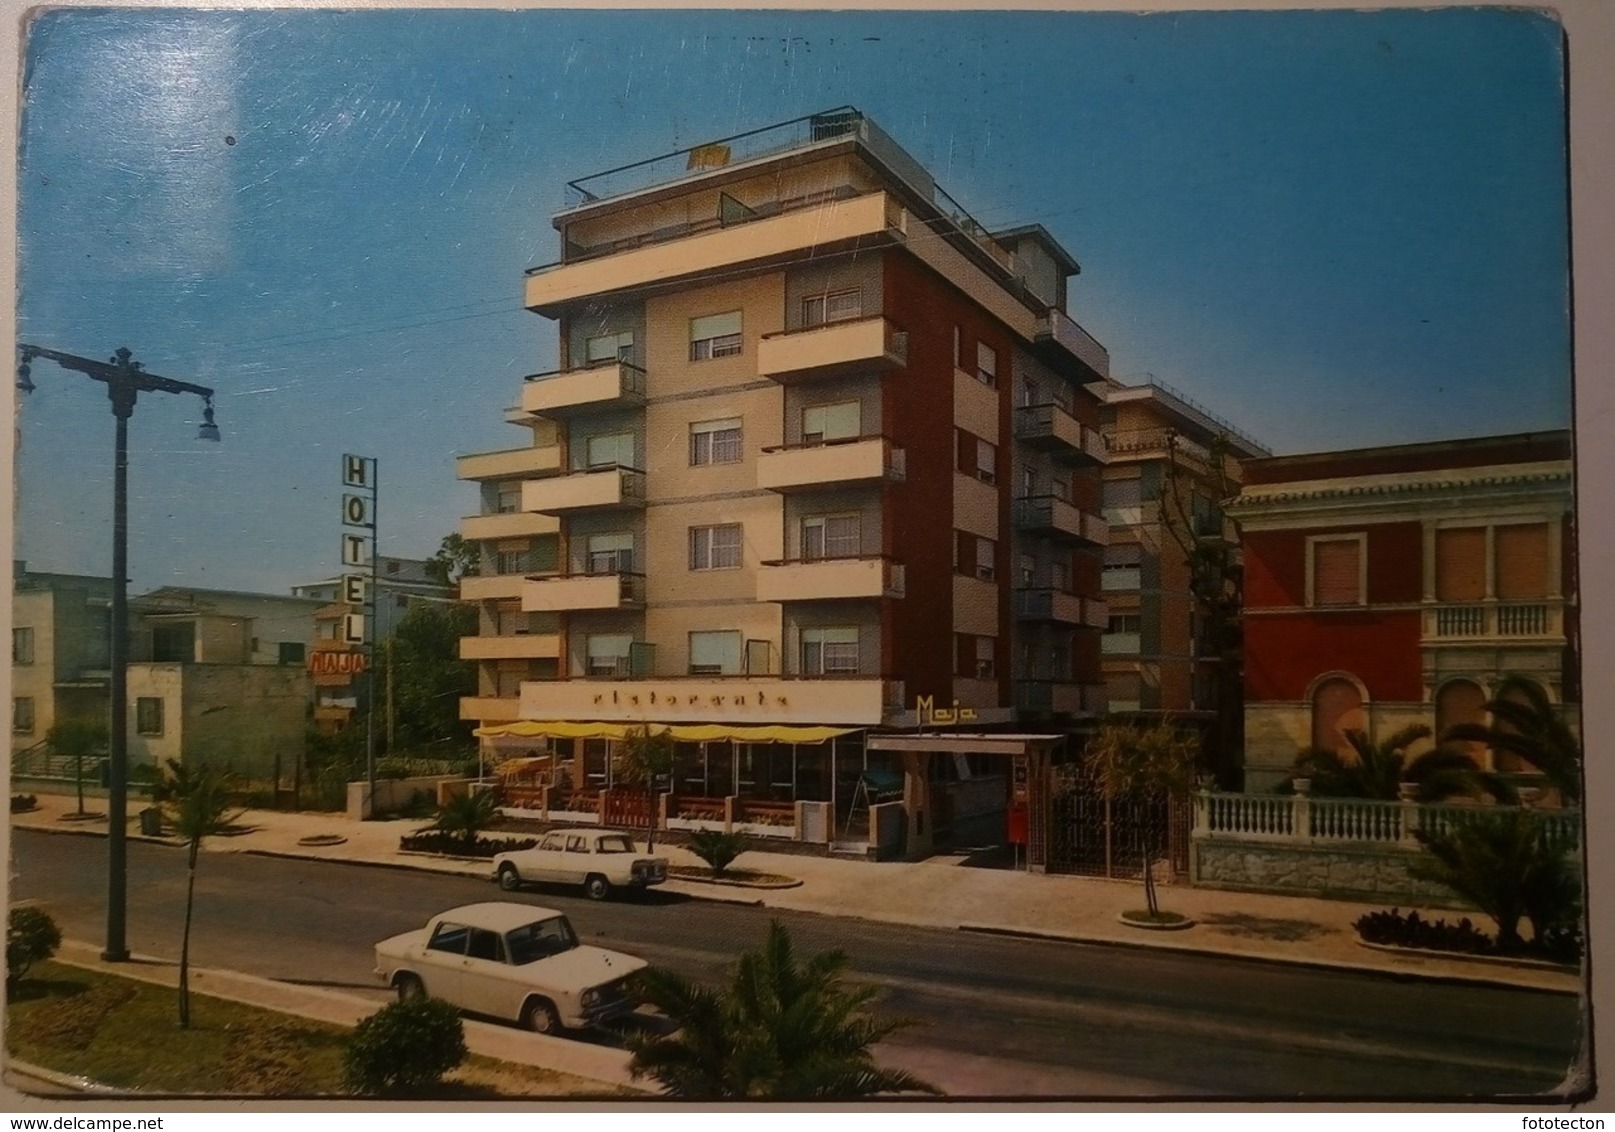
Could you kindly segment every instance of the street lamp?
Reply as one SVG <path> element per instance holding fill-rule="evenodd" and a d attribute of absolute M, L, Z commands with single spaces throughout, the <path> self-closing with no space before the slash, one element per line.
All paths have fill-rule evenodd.
<path fill-rule="evenodd" d="M 140 392 L 192 393 L 204 398 L 204 421 L 199 430 L 199 439 L 218 442 L 221 436 L 213 415 L 213 389 L 147 373 L 127 348 L 119 348 L 112 359 L 102 362 L 33 345 L 19 344 L 18 390 L 32 392 L 31 361 L 41 357 L 106 384 L 116 423 L 110 661 L 111 673 L 109 792 L 108 883 L 106 945 L 101 958 L 110 961 L 125 961 L 130 957 L 126 942 L 128 736 L 127 731 L 127 669 L 128 657 L 127 555 L 128 545 L 127 489 L 127 425 Z"/>

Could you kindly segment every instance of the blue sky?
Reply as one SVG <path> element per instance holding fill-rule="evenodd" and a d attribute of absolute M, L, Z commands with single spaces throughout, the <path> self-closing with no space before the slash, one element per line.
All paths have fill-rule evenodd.
<path fill-rule="evenodd" d="M 1083 264 L 1069 309 L 1110 350 L 1117 377 L 1168 381 L 1281 453 L 1565 426 L 1570 420 L 1562 74 L 1558 26 L 1536 14 L 1495 10 L 1163 14 L 800 12 L 104 12 L 66 9 L 40 16 L 28 40 L 19 176 L 19 339 L 93 357 L 127 344 L 151 371 L 215 387 L 222 445 L 195 442 L 195 398 L 144 397 L 131 424 L 131 573 L 138 589 L 169 583 L 275 591 L 337 571 L 341 452 L 380 458 L 382 552 L 425 557 L 476 503 L 475 487 L 453 479 L 453 456 L 520 443 L 499 410 L 515 401 L 521 376 L 554 367 L 554 323 L 520 309 L 522 269 L 558 258 L 551 217 L 567 179 L 848 102 L 870 114 L 984 224 L 1044 223 Z M 111 416 L 99 385 L 41 362 L 19 414 L 16 554 L 37 569 L 105 573 L 110 557 Z"/>

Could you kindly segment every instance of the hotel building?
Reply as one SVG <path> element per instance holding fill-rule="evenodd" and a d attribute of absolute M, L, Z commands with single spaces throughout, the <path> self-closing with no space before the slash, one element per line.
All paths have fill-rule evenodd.
<path fill-rule="evenodd" d="M 480 668 L 480 694 L 461 707 L 493 749 L 555 751 L 574 793 L 610 785 L 610 742 L 637 724 L 669 725 L 684 746 L 673 799 L 738 800 L 759 815 L 771 806 L 801 826 L 800 802 L 824 803 L 834 830 L 872 790 L 866 768 L 902 771 L 908 850 L 1003 819 L 1010 775 L 1004 759 L 967 751 L 941 758 L 882 752 L 879 734 L 941 724 L 978 732 L 1070 732 L 1105 709 L 1098 640 L 1103 629 L 1100 403 L 1087 387 L 1108 377 L 1107 352 L 1064 313 L 1076 262 L 1039 226 L 988 233 L 863 113 L 844 107 L 570 182 L 568 205 L 554 216 L 562 258 L 527 273 L 524 304 L 559 327 L 559 370 L 527 378 L 505 419 L 530 433 L 522 447 L 460 458 L 458 476 L 481 484 L 482 508 L 460 531 L 483 548 L 481 575 L 462 581 L 461 598 L 481 605 L 481 631 L 461 648 Z"/>

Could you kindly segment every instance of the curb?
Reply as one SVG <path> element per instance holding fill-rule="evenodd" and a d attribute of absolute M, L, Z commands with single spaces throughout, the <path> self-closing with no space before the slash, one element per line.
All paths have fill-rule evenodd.
<path fill-rule="evenodd" d="M 964 923 L 957 925 L 957 930 L 968 933 L 1030 939 L 1042 941 L 1148 951 L 1167 951 L 1246 963 L 1269 963 L 1321 970 L 1380 976 L 1395 981 L 1426 981 L 1455 985 L 1581 996 L 1582 989 L 1527 985 L 1478 973 L 1472 974 L 1395 970 L 1373 965 L 1338 960 L 1238 953 L 1167 941 L 1151 942 L 989 925 Z"/>
<path fill-rule="evenodd" d="M 15 1059 L 8 1059 L 7 1069 L 11 1075 L 55 1086 L 76 1094 L 117 1096 L 122 1095 L 121 1091 L 110 1086 L 103 1085 L 85 1077 L 62 1073 Z M 34 1099 L 50 1099 L 35 1092 L 30 1092 L 21 1081 L 8 1082 L 21 1093 Z"/>

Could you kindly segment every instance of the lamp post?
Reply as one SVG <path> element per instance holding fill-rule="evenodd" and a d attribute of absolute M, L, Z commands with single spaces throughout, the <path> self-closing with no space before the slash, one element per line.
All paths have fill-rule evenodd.
<path fill-rule="evenodd" d="M 108 961 L 125 961 L 130 957 L 126 942 L 128 736 L 127 731 L 127 676 L 129 623 L 127 601 L 128 520 L 127 515 L 127 425 L 140 392 L 192 393 L 204 398 L 204 420 L 198 438 L 217 442 L 221 437 L 213 416 L 213 389 L 147 373 L 127 348 L 119 348 L 109 361 L 102 362 L 33 345 L 19 344 L 18 390 L 32 392 L 31 361 L 42 357 L 105 384 L 116 421 L 110 662 L 111 667 L 108 796 L 108 888 L 106 944 L 101 957 Z"/>

